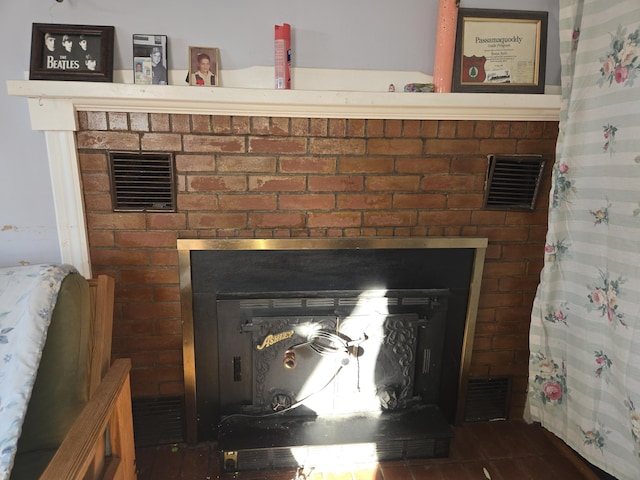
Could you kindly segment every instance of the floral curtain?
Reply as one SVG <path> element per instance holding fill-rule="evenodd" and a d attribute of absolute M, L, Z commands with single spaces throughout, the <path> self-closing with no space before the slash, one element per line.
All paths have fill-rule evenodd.
<path fill-rule="evenodd" d="M 560 0 L 560 32 L 562 75 L 562 102 L 559 134 L 550 195 L 549 227 L 545 247 L 545 262 L 532 312 L 530 338 L 529 389 L 525 418 L 540 422 L 590 462 L 620 479 L 640 479 L 640 2 L 636 0 Z"/>

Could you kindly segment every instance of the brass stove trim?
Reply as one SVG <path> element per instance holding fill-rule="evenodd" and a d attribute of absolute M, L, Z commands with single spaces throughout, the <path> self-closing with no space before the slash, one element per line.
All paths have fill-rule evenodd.
<path fill-rule="evenodd" d="M 183 354 L 185 401 L 185 423 L 186 441 L 192 444 L 197 442 L 197 423 L 195 355 L 193 304 L 191 277 L 191 251 L 206 250 L 304 250 L 359 249 L 436 249 L 440 248 L 455 249 L 475 249 L 469 292 L 469 300 L 466 314 L 456 412 L 456 423 L 461 423 L 464 417 L 466 390 L 471 360 L 482 277 L 488 239 L 476 237 L 380 238 L 372 238 L 352 237 L 354 238 L 238 239 L 177 239 L 177 246 L 179 257 L 181 312 L 183 323 Z"/>

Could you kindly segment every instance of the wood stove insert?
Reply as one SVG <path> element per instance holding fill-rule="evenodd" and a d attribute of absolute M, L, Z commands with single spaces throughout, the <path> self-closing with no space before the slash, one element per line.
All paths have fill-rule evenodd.
<path fill-rule="evenodd" d="M 290 467 L 315 461 L 329 451 L 334 463 L 340 458 L 365 461 L 447 456 L 452 424 L 460 421 L 474 324 L 486 239 L 353 239 L 213 240 L 179 240 L 184 339 L 187 434 L 192 441 L 217 439 L 226 471 Z"/>

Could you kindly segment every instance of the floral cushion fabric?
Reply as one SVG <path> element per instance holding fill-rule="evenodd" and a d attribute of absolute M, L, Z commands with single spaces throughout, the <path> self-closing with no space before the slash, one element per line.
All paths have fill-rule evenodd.
<path fill-rule="evenodd" d="M 0 268 L 0 480 L 8 480 L 13 463 L 24 417 L 31 394 L 52 315 L 62 280 L 69 274 L 76 271 L 73 267 L 66 265 L 33 265 L 9 268 Z"/>

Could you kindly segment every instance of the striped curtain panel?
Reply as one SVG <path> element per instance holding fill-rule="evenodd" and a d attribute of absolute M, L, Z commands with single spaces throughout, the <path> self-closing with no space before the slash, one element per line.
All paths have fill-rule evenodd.
<path fill-rule="evenodd" d="M 545 262 L 533 307 L 531 320 L 528 394 L 525 419 L 538 422 L 562 439 L 588 461 L 619 479 L 640 479 L 640 0 L 560 0 L 559 18 L 562 73 L 562 103 L 559 134 L 550 195 L 549 227 L 545 247 Z"/>

